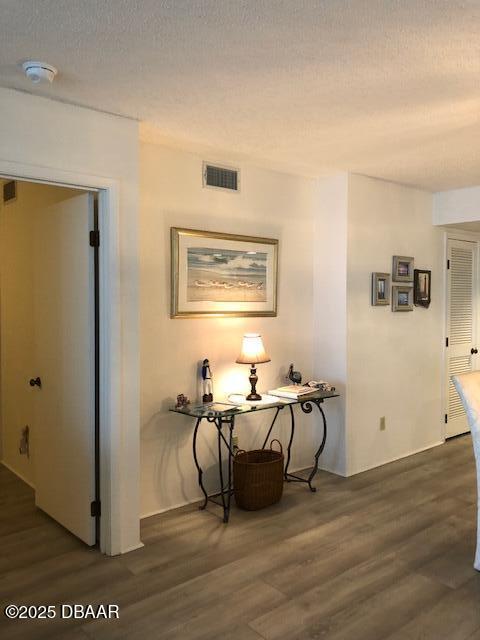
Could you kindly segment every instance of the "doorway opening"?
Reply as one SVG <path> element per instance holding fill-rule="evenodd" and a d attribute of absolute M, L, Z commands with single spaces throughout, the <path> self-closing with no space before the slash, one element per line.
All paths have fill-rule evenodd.
<path fill-rule="evenodd" d="M 18 488 L 18 482 L 26 482 L 35 491 L 35 505 L 88 545 L 100 542 L 100 350 L 98 198 L 94 191 L 6 178 L 2 181 L 2 197 L 0 203 L 0 360 L 1 417 L 0 428 L 2 475 Z M 35 506 L 26 499 L 24 506 L 35 511 Z"/>
<path fill-rule="evenodd" d="M 463 229 L 461 225 L 457 225 L 446 233 L 446 271 L 444 366 L 444 406 L 445 438 L 449 439 L 469 432 L 467 417 L 460 398 L 450 378 L 455 375 L 469 372 L 479 367 L 479 312 L 479 236 L 475 231 L 480 230 L 480 223 L 475 223 L 476 227 Z"/>

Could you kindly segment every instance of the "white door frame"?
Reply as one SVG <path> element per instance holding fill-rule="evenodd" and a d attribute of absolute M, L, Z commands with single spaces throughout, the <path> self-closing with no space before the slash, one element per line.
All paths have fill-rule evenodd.
<path fill-rule="evenodd" d="M 477 251 L 480 258 L 480 233 L 451 228 L 453 229 L 446 229 L 444 235 L 444 242 L 443 285 L 443 347 L 442 376 L 442 417 L 448 413 L 448 399 L 446 379 L 447 375 L 447 349 L 446 345 L 447 329 L 448 299 L 448 276 L 447 272 L 448 244 L 448 240 L 460 240 L 476 242 L 478 247 Z M 444 420 L 442 418 L 441 425 L 442 438 L 445 443 L 447 435 L 447 428 Z M 477 312 L 476 317 L 480 319 L 480 296 L 477 296 Z M 477 262 L 477 282 L 480 283 L 480 259 Z M 477 336 L 480 335 L 480 326 L 476 327 Z"/>
<path fill-rule="evenodd" d="M 99 191 L 99 227 L 101 240 L 99 285 L 100 303 L 100 392 L 101 396 L 100 417 L 100 492 L 102 509 L 100 533 L 100 550 L 109 555 L 121 554 L 121 505 L 122 501 L 121 416 L 122 393 L 128 393 L 128 389 L 122 389 L 121 367 L 122 363 L 120 283 L 119 227 L 120 222 L 119 199 L 119 185 L 116 180 L 58 169 L 0 160 L 0 176 L 8 178 L 56 185 L 66 187 Z"/>

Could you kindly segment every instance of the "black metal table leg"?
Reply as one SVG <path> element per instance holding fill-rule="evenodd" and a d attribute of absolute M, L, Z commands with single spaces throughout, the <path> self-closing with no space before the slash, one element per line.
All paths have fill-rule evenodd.
<path fill-rule="evenodd" d="M 234 418 L 232 417 L 226 420 L 221 418 L 207 417 L 207 421 L 214 424 L 217 430 L 218 471 L 219 475 L 220 490 L 216 493 L 212 495 L 205 494 L 206 497 L 204 509 L 208 501 L 222 507 L 223 511 L 223 522 L 228 523 L 231 505 L 231 496 L 233 492 L 232 483 L 232 473 L 233 451 L 232 444 L 233 440 Z M 225 444 L 228 454 L 227 484 L 225 486 L 225 476 L 223 467 L 222 442 Z M 227 437 L 223 434 L 223 425 L 228 424 L 229 430 Z M 220 501 L 216 500 L 220 496 Z"/>
<path fill-rule="evenodd" d="M 229 518 L 231 505 L 232 487 L 232 475 L 233 453 L 233 447 L 232 449 L 233 441 L 234 420 L 233 416 L 229 423 L 229 435 L 228 458 L 228 475 L 227 498 L 227 507 L 226 520 L 224 515 L 224 522 L 228 522 Z"/>
<path fill-rule="evenodd" d="M 201 422 L 201 418 L 197 418 L 193 436 L 193 452 L 194 462 L 197 470 L 198 476 L 198 482 L 202 492 L 204 496 L 203 504 L 198 508 L 202 510 L 206 508 L 208 500 L 208 495 L 203 484 L 203 471 L 199 463 L 197 455 L 197 437 L 199 426 Z"/>
<path fill-rule="evenodd" d="M 291 452 L 291 447 L 293 442 L 295 429 L 295 422 L 292 404 L 289 406 L 291 415 L 291 431 L 290 438 L 287 450 L 287 461 L 285 469 L 285 478 L 287 481 L 302 482 L 308 484 L 311 491 L 315 493 L 316 489 L 312 484 L 312 481 L 318 471 L 318 465 L 320 456 L 324 449 L 327 435 L 327 425 L 325 415 L 321 406 L 323 400 L 319 399 L 315 399 L 299 403 L 303 412 L 307 414 L 312 413 L 314 404 L 317 407 L 322 417 L 323 425 L 323 435 L 322 440 L 314 456 L 314 464 L 310 473 L 307 479 L 288 473 L 288 467 L 290 462 Z"/>
<path fill-rule="evenodd" d="M 308 479 L 308 483 L 311 491 L 316 491 L 316 487 L 312 487 L 311 482 L 315 476 L 318 470 L 318 465 L 320 456 L 324 449 L 326 442 L 327 431 L 327 427 L 326 418 L 320 402 L 315 402 L 316 405 L 322 417 L 323 425 L 323 435 L 321 443 L 315 454 L 315 462 L 311 472 Z"/>
<path fill-rule="evenodd" d="M 262 446 L 263 450 L 266 446 L 277 418 L 280 411 L 283 407 L 277 407 L 274 417 L 268 431 Z"/>
<path fill-rule="evenodd" d="M 289 442 L 287 448 L 287 459 L 285 467 L 284 475 L 285 481 L 289 481 L 288 475 L 288 470 L 291 458 L 291 449 L 294 438 L 295 428 L 295 419 L 293 409 L 293 405 L 289 405 L 289 408 L 291 420 L 291 428 Z"/>
<path fill-rule="evenodd" d="M 219 469 L 220 491 L 220 495 L 224 513 L 223 520 L 224 522 L 228 522 L 228 512 L 225 497 L 224 481 L 223 472 L 222 447 L 222 420 L 218 419 L 215 423 L 218 431 L 218 459 Z"/>

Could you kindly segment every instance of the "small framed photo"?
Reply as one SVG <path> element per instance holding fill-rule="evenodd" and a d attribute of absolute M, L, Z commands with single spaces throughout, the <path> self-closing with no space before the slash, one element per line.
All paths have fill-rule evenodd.
<path fill-rule="evenodd" d="M 409 286 L 399 285 L 392 285 L 392 311 L 396 312 L 409 311 L 413 311 L 413 287 Z"/>
<path fill-rule="evenodd" d="M 415 306 L 421 306 L 428 308 L 431 301 L 431 270 L 426 270 L 414 269 L 414 302 Z"/>
<path fill-rule="evenodd" d="M 372 306 L 382 306 L 390 304 L 390 274 L 386 273 L 374 272 L 372 275 Z"/>
<path fill-rule="evenodd" d="M 393 263 L 392 278 L 394 282 L 413 282 L 414 270 L 414 257 L 397 256 L 393 256 Z"/>

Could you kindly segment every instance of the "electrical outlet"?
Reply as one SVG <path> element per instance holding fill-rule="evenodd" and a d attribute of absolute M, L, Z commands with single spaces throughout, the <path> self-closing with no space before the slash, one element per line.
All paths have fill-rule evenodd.
<path fill-rule="evenodd" d="M 385 431 L 386 429 L 386 420 L 385 416 L 381 416 L 383 417 L 380 417 L 380 431 Z"/>
<path fill-rule="evenodd" d="M 235 453 L 239 448 L 239 440 L 237 435 L 233 435 L 235 436 L 232 436 L 232 444 L 233 452 Z"/>

